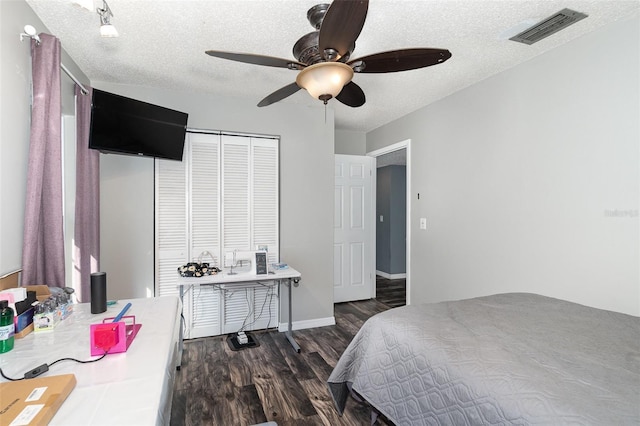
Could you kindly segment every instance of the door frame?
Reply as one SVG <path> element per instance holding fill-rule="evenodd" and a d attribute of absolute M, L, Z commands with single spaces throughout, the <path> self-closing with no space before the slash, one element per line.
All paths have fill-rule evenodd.
<path fill-rule="evenodd" d="M 372 157 L 376 160 L 374 166 L 377 171 L 377 157 L 385 154 L 403 149 L 406 149 L 406 249 L 406 304 L 410 306 L 411 296 L 410 288 L 411 254 L 410 248 L 411 246 L 411 214 L 411 139 L 407 139 L 367 153 L 365 154 Z M 377 191 L 377 173 L 372 173 L 373 178 L 372 180 L 373 186 L 372 191 L 373 207 L 373 223 L 376 224 L 376 211 L 375 211 Z M 375 266 L 376 260 L 376 243 L 377 239 L 376 232 L 376 226 L 372 226 L 373 256 L 373 263 Z M 374 284 L 373 289 L 373 297 L 376 298 L 376 287 Z"/>

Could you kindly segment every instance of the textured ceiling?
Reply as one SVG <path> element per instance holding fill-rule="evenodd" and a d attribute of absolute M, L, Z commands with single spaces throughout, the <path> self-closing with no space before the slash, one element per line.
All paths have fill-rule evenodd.
<path fill-rule="evenodd" d="M 294 81 L 297 71 L 232 62 L 208 56 L 204 52 L 209 49 L 259 54 L 293 59 L 292 47 L 301 36 L 314 30 L 306 19 L 306 11 L 320 1 L 312 0 L 108 0 L 120 38 L 106 39 L 99 37 L 99 18 L 96 12 L 80 7 L 71 0 L 26 0 L 51 33 L 61 40 L 63 47 L 92 81 L 149 86 L 245 98 L 255 104 L 270 93 Z M 342 130 L 369 131 L 466 87 L 612 22 L 636 15 L 640 6 L 640 1 L 505 0 L 501 1 L 403 0 L 370 0 L 368 15 L 352 58 L 388 50 L 415 47 L 445 48 L 454 56 L 443 64 L 422 69 L 389 74 L 356 74 L 354 80 L 365 92 L 368 101 L 361 108 L 349 108 L 332 99 L 328 108 L 334 108 L 336 128 Z M 568 8 L 590 15 L 589 17 L 533 45 L 526 45 L 507 40 L 529 24 L 533 24 L 563 9 Z M 280 102 L 321 107 L 321 103 L 302 90 Z M 602 52 L 594 52 L 594 60 L 603 60 Z M 93 7 L 102 6 L 102 1 L 95 0 Z"/>

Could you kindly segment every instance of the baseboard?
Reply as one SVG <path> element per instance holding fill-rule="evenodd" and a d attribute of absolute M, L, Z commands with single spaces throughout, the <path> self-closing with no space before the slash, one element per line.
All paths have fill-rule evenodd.
<path fill-rule="evenodd" d="M 335 325 L 335 316 L 330 317 L 313 319 L 311 320 L 293 321 L 292 326 L 292 330 L 299 330 L 304 329 L 321 327 Z M 277 331 L 283 332 L 288 330 L 288 323 L 280 323 Z"/>
<path fill-rule="evenodd" d="M 392 274 L 376 270 L 376 275 L 378 275 L 384 278 L 389 279 L 406 279 L 406 273 Z"/>

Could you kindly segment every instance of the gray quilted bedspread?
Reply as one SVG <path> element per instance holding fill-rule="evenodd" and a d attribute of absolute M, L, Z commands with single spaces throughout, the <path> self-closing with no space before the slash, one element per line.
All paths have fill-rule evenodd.
<path fill-rule="evenodd" d="M 397 425 L 435 425 L 534 424 L 555 425 L 566 424 L 621 425 L 640 424 L 640 318 L 537 295 L 522 293 L 508 293 L 459 301 L 407 306 L 380 313 L 367 321 L 344 352 L 328 380 L 328 385 L 338 411 L 342 414 L 351 387 Z"/>

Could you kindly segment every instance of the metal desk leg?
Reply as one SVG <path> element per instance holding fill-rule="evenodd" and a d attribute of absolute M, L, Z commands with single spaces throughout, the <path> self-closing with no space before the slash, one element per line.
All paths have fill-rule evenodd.
<path fill-rule="evenodd" d="M 178 356 L 178 362 L 177 369 L 179 370 L 181 367 L 181 361 L 183 352 L 184 344 L 183 340 L 184 338 L 184 310 L 183 306 L 184 286 L 180 284 L 179 289 L 179 293 L 181 304 L 180 320 L 179 339 L 178 345 L 179 349 Z"/>
<path fill-rule="evenodd" d="M 289 309 L 288 316 L 288 329 L 285 333 L 287 339 L 293 347 L 296 352 L 300 354 L 300 348 L 294 338 L 292 334 L 292 290 L 293 282 L 291 278 L 288 278 L 288 305 Z"/>

